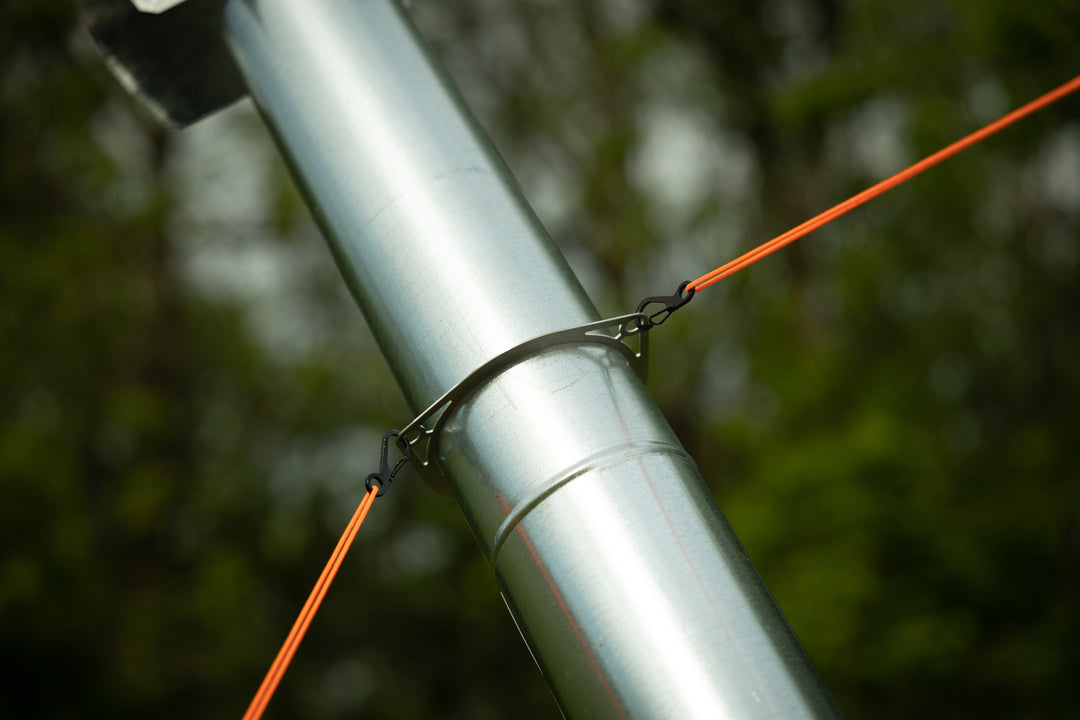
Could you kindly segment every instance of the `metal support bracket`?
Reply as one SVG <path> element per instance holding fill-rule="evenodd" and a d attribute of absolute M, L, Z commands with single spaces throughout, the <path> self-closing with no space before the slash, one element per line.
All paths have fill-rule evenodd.
<path fill-rule="evenodd" d="M 548 333 L 523 342 L 495 356 L 477 368 L 440 397 L 399 432 L 400 438 L 412 449 L 411 458 L 413 467 L 429 486 L 441 492 L 449 493 L 448 482 L 438 463 L 438 443 L 442 428 L 457 407 L 472 392 L 523 360 L 558 345 L 585 343 L 598 343 L 617 349 L 626 357 L 635 372 L 644 383 L 648 374 L 648 325 L 642 325 L 649 317 L 643 313 L 637 312 Z M 638 337 L 636 350 L 624 340 L 631 337 Z M 614 328 L 615 334 L 608 334 Z"/>

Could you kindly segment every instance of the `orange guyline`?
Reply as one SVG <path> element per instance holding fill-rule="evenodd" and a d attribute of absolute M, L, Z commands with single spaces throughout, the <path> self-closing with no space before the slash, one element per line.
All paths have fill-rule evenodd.
<path fill-rule="evenodd" d="M 677 295 L 669 299 L 673 304 L 653 317 L 657 325 L 679 305 L 673 302 L 682 298 L 682 305 L 697 291 L 721 280 L 807 234 L 866 202 L 1006 127 L 1080 88 L 1080 75 L 1066 83 L 920 161 L 712 271 L 680 287 Z M 285 641 L 242 720 L 259 720 L 284 674 L 379 491 L 379 487 L 370 487 L 350 521 Z M 645 300 L 663 301 L 664 297 Z"/>
<path fill-rule="evenodd" d="M 697 291 L 725 278 L 874 198 L 1021 119 L 1056 101 L 1080 88 L 1080 74 L 1071 80 L 903 170 L 859 193 L 712 271 L 690 282 L 685 288 L 689 291 Z"/>

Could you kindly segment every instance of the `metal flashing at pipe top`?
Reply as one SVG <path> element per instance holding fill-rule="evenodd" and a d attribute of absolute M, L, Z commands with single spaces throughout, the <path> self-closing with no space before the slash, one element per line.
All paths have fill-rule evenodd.
<path fill-rule="evenodd" d="M 567 716 L 579 718 L 757 718 L 836 717 L 836 707 L 687 455 L 622 352 L 598 343 L 563 344 L 520 359 L 462 399 L 443 427 L 438 457 L 463 511 L 494 569 L 512 613 Z M 235 66 L 286 155 L 352 292 L 414 411 L 424 408 L 485 362 L 533 337 L 599 320 L 598 313 L 520 193 L 504 165 L 433 61 L 398 4 L 392 0 L 226 0 L 221 19 L 204 20 L 203 29 L 219 22 Z M 197 7 L 219 7 L 217 0 L 189 0 L 155 18 Z M 85 0 L 87 6 L 105 8 L 107 0 Z M 106 46 L 115 52 L 125 44 L 115 38 Z M 209 103 L 185 109 L 190 117 Z"/>
<path fill-rule="evenodd" d="M 244 96 L 246 89 L 224 44 L 221 32 L 221 12 L 226 0 L 79 0 L 81 15 L 111 71 L 129 92 L 140 99 L 159 121 L 170 127 L 184 127 Z"/>

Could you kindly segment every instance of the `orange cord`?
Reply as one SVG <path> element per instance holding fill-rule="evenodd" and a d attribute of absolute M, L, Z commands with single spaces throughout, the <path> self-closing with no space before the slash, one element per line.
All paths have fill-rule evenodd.
<path fill-rule="evenodd" d="M 263 681 L 244 715 L 242 720 L 258 720 L 262 715 L 294 655 L 355 537 L 378 493 L 380 487 L 374 486 L 365 496 L 352 517 L 329 560 L 307 600 Z"/>
<path fill-rule="evenodd" d="M 956 142 L 767 242 L 690 283 L 686 290 L 700 290 L 726 277 L 816 229 L 1020 119 L 1080 88 L 1080 75 L 1072 80 Z M 373 487 L 365 496 L 354 514 L 245 714 L 242 720 L 259 720 L 285 672 L 378 493 L 378 487 Z"/>
<path fill-rule="evenodd" d="M 694 280 L 687 286 L 688 290 L 700 290 L 728 276 L 766 256 L 866 202 L 1006 127 L 1080 88 L 1080 75 L 1073 79 L 937 152 L 795 227 L 718 268 Z"/>

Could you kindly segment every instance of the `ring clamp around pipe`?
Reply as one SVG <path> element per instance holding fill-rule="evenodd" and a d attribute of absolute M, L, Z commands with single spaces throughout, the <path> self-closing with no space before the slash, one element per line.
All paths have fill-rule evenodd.
<path fill-rule="evenodd" d="M 448 482 L 438 463 L 438 443 L 442 428 L 459 404 L 476 389 L 498 376 L 501 372 L 525 359 L 557 345 L 587 343 L 599 343 L 619 350 L 627 359 L 638 376 L 646 382 L 648 369 L 648 315 L 636 312 L 549 333 L 525 341 L 499 354 L 482 364 L 434 402 L 399 432 L 400 439 L 412 449 L 411 458 L 413 466 L 428 485 L 442 492 L 448 492 Z M 634 335 L 638 338 L 636 351 L 625 341 Z"/>

